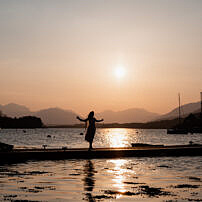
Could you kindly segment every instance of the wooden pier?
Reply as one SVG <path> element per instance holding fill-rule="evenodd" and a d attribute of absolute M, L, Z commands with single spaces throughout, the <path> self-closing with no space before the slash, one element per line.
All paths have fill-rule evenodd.
<path fill-rule="evenodd" d="M 12 163 L 23 162 L 29 160 L 53 160 L 76 159 L 86 159 L 107 158 L 111 158 L 134 157 L 160 157 L 171 156 L 175 157 L 180 156 L 202 156 L 202 145 L 186 145 L 164 146 L 157 146 L 153 145 L 151 146 L 140 146 L 136 147 L 118 148 L 96 148 L 90 151 L 86 148 L 82 148 L 66 149 L 68 148 L 54 149 L 14 149 L 11 151 L 0 151 L 0 163 Z"/>

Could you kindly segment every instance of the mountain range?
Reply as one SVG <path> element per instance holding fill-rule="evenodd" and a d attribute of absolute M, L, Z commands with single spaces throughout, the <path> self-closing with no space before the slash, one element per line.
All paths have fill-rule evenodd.
<path fill-rule="evenodd" d="M 104 118 L 105 123 L 120 123 L 143 122 L 147 122 L 158 118 L 159 116 L 159 114 L 147 111 L 147 110 L 139 108 L 132 108 L 130 109 L 124 110 L 115 112 L 110 110 L 103 111 L 103 112 L 96 114 L 97 117 Z"/>
<path fill-rule="evenodd" d="M 68 125 L 75 124 L 79 123 L 75 116 L 79 115 L 71 110 L 66 110 L 59 108 L 53 108 L 43 109 L 39 111 L 33 112 L 29 110 L 26 106 L 20 105 L 13 103 L 5 105 L 0 105 L 0 109 L 2 112 L 4 114 L 11 117 L 32 116 L 36 116 L 42 119 L 43 123 L 46 125 Z M 158 120 L 172 119 L 178 117 L 178 107 L 167 113 L 162 115 L 157 113 L 150 112 L 144 109 L 138 108 L 133 108 L 125 110 L 120 111 L 116 111 L 107 110 L 96 114 L 97 119 L 104 118 L 105 123 L 135 123 L 147 122 L 151 121 Z M 200 102 L 195 102 L 197 103 L 192 103 L 186 104 L 181 107 L 182 115 L 186 116 L 191 113 L 200 112 Z"/>
<path fill-rule="evenodd" d="M 30 111 L 27 107 L 13 103 L 10 103 L 6 105 L 0 105 L 0 109 L 4 115 L 11 117 L 15 117 L 30 116 L 35 116 L 41 118 L 44 124 L 47 125 L 63 125 L 74 124 L 78 123 L 77 119 L 76 118 L 77 114 L 70 110 L 65 110 L 58 108 L 52 108 L 44 109 L 34 112 Z"/>

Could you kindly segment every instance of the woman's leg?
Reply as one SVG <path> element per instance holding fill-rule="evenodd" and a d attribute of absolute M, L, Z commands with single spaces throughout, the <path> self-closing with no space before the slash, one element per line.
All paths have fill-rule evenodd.
<path fill-rule="evenodd" d="M 89 144 L 89 149 L 92 149 L 92 141 L 90 141 Z"/>

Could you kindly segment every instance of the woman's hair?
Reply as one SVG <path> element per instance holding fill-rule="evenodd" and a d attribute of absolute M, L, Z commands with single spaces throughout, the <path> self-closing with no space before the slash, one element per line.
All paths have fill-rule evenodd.
<path fill-rule="evenodd" d="M 91 111 L 88 116 L 88 118 L 93 118 L 94 115 L 94 111 Z"/>

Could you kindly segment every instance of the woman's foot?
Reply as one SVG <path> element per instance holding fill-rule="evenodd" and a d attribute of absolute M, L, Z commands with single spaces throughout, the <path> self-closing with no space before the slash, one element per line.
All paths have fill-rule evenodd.
<path fill-rule="evenodd" d="M 90 142 L 89 145 L 89 150 L 92 150 L 93 149 L 92 144 L 92 142 Z"/>
<path fill-rule="evenodd" d="M 91 145 L 88 150 L 89 150 L 89 151 L 93 149 L 93 147 Z"/>

